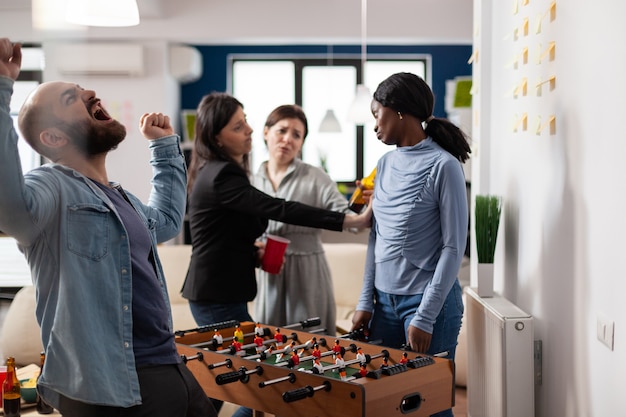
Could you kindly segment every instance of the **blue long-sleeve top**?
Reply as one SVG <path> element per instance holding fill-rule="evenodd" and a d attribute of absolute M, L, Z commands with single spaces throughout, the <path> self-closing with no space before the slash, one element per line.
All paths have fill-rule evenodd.
<path fill-rule="evenodd" d="M 408 147 L 400 147 L 384 155 L 378 162 L 373 201 L 374 223 L 370 234 L 363 286 L 357 310 L 373 312 L 374 306 L 374 290 L 399 295 L 423 295 L 422 300 L 410 324 L 430 334 L 447 295 L 456 279 L 465 249 L 468 229 L 468 212 L 465 180 L 461 163 L 429 137 L 416 145 Z"/>

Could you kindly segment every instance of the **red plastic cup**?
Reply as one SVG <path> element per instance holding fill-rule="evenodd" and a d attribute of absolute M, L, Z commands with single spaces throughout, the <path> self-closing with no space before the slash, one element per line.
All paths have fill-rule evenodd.
<path fill-rule="evenodd" d="M 261 265 L 263 270 L 269 273 L 276 274 L 280 272 L 283 263 L 285 251 L 291 240 L 278 236 L 268 234 L 266 242 L 265 250 Z"/>
<path fill-rule="evenodd" d="M 1 409 L 3 405 L 2 396 L 2 387 L 3 383 L 5 380 L 7 375 L 7 371 L 6 366 L 0 366 L 0 407 Z"/>

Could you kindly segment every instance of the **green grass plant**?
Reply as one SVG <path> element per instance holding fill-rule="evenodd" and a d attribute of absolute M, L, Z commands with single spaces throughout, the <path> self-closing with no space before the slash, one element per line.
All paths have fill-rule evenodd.
<path fill-rule="evenodd" d="M 495 252 L 501 213 L 501 197 L 493 195 L 477 195 L 475 205 L 475 227 L 478 263 L 493 263 Z"/>

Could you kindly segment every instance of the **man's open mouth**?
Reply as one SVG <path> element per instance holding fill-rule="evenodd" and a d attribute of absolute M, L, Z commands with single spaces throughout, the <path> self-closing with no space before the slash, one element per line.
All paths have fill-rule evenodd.
<path fill-rule="evenodd" d="M 100 105 L 99 100 L 92 106 L 92 110 L 93 116 L 96 120 L 106 121 L 111 120 L 111 118 L 107 112 Z"/>

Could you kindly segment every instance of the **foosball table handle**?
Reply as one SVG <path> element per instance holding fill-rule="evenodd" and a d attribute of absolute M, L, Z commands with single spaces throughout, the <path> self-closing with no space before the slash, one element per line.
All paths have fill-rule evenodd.
<path fill-rule="evenodd" d="M 330 382 L 325 381 L 322 385 L 315 387 L 308 385 L 304 387 L 282 393 L 284 394 L 282 396 L 284 401 L 288 403 L 304 399 L 308 397 L 312 397 L 316 391 L 323 389 L 330 392 L 331 386 Z"/>
<path fill-rule="evenodd" d="M 216 376 L 215 380 L 218 385 L 223 385 L 240 381 L 246 383 L 248 382 L 250 374 L 254 374 L 263 375 L 263 369 L 261 366 L 257 366 L 254 370 L 248 370 L 244 367 L 242 367 L 237 371 L 225 373 Z"/>

